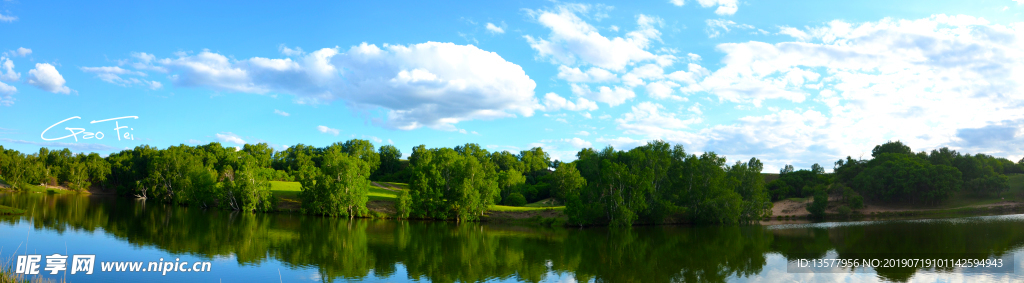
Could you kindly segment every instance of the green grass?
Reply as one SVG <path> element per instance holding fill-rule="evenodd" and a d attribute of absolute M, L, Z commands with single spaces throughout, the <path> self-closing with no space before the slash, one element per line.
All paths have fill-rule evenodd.
<path fill-rule="evenodd" d="M 560 206 L 556 200 L 552 198 L 547 198 L 549 199 L 545 199 L 532 203 L 530 203 L 523 206 L 525 207 L 556 207 Z"/>
<path fill-rule="evenodd" d="M 301 186 L 299 182 L 276 181 L 270 181 L 271 185 L 271 190 L 274 196 L 284 199 L 295 201 L 300 201 L 299 194 L 301 190 Z M 393 191 L 380 188 L 372 185 L 368 194 L 370 200 L 381 200 L 392 201 L 398 198 L 398 193 Z"/>
<path fill-rule="evenodd" d="M 369 193 L 369 200 L 378 200 L 393 201 L 398 198 L 398 193 L 394 191 L 388 190 L 375 186 L 371 186 Z"/>
<path fill-rule="evenodd" d="M 28 184 L 20 185 L 25 192 L 40 193 L 60 194 L 73 193 L 73 191 L 58 189 L 54 189 L 36 185 Z"/>
<path fill-rule="evenodd" d="M 25 213 L 25 210 L 20 209 L 6 206 L 2 205 L 0 205 L 0 215 L 14 215 L 21 214 Z"/>
<path fill-rule="evenodd" d="M 270 181 L 271 185 L 271 191 L 274 196 L 285 199 L 297 201 L 299 200 L 299 195 L 301 187 L 300 183 L 296 182 L 278 181 Z"/>
<path fill-rule="evenodd" d="M 519 207 L 511 206 L 497 205 L 493 205 L 487 210 L 494 211 L 532 211 L 555 210 L 564 210 L 566 206 L 544 207 Z"/>
<path fill-rule="evenodd" d="M 384 184 L 399 188 L 399 189 L 408 190 L 409 188 L 408 184 L 404 183 L 390 182 L 378 182 L 376 183 L 383 184 Z"/>

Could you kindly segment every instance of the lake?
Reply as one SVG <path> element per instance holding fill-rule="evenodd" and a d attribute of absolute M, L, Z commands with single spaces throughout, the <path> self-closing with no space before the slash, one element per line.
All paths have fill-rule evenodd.
<path fill-rule="evenodd" d="M 855 282 L 894 281 L 932 282 L 937 281 L 1003 282 L 1024 280 L 1020 255 L 1024 242 L 1024 215 L 989 216 L 952 219 L 824 223 L 765 226 L 642 226 L 628 230 L 601 228 L 548 228 L 494 224 L 325 218 L 291 214 L 250 214 L 188 208 L 103 196 L 27 194 L 0 194 L 0 204 L 28 210 L 24 216 L 0 216 L 0 259 L 13 265 L 13 255 L 35 255 L 95 255 L 94 274 L 49 274 L 40 267 L 46 278 L 65 278 L 70 282 L 183 282 L 297 282 L 304 281 L 369 282 L 767 282 L 818 281 Z M 989 260 L 990 266 L 965 268 L 948 265 L 930 268 L 914 267 L 800 268 L 801 259 L 838 259 L 883 262 L 899 259 L 928 259 L 932 264 L 953 262 L 958 259 Z M 210 262 L 210 272 L 101 272 L 101 261 L 161 262 Z"/>

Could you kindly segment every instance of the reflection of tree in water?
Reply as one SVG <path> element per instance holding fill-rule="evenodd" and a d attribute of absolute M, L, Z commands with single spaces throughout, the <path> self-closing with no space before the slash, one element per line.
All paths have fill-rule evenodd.
<path fill-rule="evenodd" d="M 252 265 L 274 258 L 291 267 L 317 267 L 324 280 L 364 279 L 371 274 L 379 278 L 396 277 L 396 266 L 402 263 L 411 279 L 425 279 L 435 282 L 478 282 L 497 278 L 533 282 L 543 281 L 551 272 L 574 277 L 577 281 L 626 282 L 724 282 L 731 276 L 756 276 L 766 264 L 766 252 L 777 252 L 790 259 L 824 256 L 827 251 L 835 249 L 841 258 L 862 258 L 862 253 L 880 253 L 928 257 L 919 252 L 982 253 L 997 256 L 1021 246 L 1024 241 L 1024 228 L 995 221 L 955 225 L 931 222 L 919 223 L 889 223 L 831 228 L 767 229 L 757 226 L 657 227 L 635 227 L 631 230 L 595 228 L 587 229 L 545 229 L 464 223 L 376 220 L 350 220 L 290 214 L 251 214 L 175 207 L 150 203 L 145 206 L 129 200 L 95 197 L 19 194 L 0 196 L 0 203 L 26 209 L 31 217 L 0 218 L 1 222 L 31 221 L 35 228 L 62 232 L 69 228 L 93 231 L 97 229 L 138 246 L 152 246 L 174 253 L 208 257 L 235 255 L 239 264 Z M 880 269 L 877 274 L 884 280 L 906 281 L 918 270 Z"/>

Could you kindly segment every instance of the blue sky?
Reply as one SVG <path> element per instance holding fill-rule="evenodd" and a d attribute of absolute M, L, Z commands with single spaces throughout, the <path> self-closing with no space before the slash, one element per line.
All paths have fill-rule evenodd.
<path fill-rule="evenodd" d="M 844 156 L 869 157 L 871 148 L 888 140 L 902 140 L 916 150 L 928 150 L 944 146 L 1019 160 L 1024 152 L 1024 1 L 781 1 L 687 0 L 643 2 L 562 2 L 540 1 L 454 2 L 329 2 L 289 3 L 182 1 L 169 3 L 0 1 L 0 145 L 30 153 L 43 146 L 104 154 L 144 144 L 160 147 L 218 141 L 227 146 L 265 142 L 278 149 L 299 143 L 321 146 L 354 138 L 369 139 L 377 145 L 392 143 L 408 155 L 414 146 L 451 147 L 472 141 L 492 150 L 519 151 L 542 145 L 556 159 L 571 160 L 582 147 L 628 149 L 656 138 L 683 145 L 690 152 L 716 151 L 733 161 L 759 157 L 769 173 L 789 163 L 804 169 L 817 162 L 826 166 Z M 103 139 L 68 136 L 67 127 L 103 134 Z M 127 116 L 139 118 L 112 121 L 88 122 Z M 78 116 L 46 131 L 52 124 Z"/>

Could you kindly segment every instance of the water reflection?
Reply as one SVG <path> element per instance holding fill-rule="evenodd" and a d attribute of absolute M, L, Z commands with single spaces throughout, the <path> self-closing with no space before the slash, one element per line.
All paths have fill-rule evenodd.
<path fill-rule="evenodd" d="M 956 253 L 973 253 L 997 257 L 1020 248 L 1024 242 L 1024 220 L 1019 217 L 994 217 L 944 221 L 897 221 L 854 224 L 820 224 L 768 227 L 709 226 L 705 227 L 636 227 L 630 230 L 602 229 L 552 229 L 465 223 L 377 220 L 350 220 L 287 214 L 252 214 L 184 208 L 116 198 L 33 194 L 0 195 L 0 204 L 27 209 L 26 216 L 0 218 L 0 222 L 11 225 L 28 221 L 36 229 L 63 233 L 69 229 L 101 232 L 138 247 L 154 247 L 171 253 L 213 258 L 233 257 L 239 265 L 259 265 L 269 260 L 276 260 L 293 269 L 315 268 L 324 281 L 369 279 L 428 280 L 434 282 L 477 282 L 498 279 L 532 282 L 545 281 L 550 273 L 561 274 L 581 282 L 724 282 L 732 279 L 762 276 L 770 254 L 778 254 L 788 260 L 824 257 L 831 252 L 839 258 L 862 258 L 867 254 L 933 258 Z M 910 268 L 880 268 L 875 270 L 881 280 L 906 281 L 922 270 Z"/>

